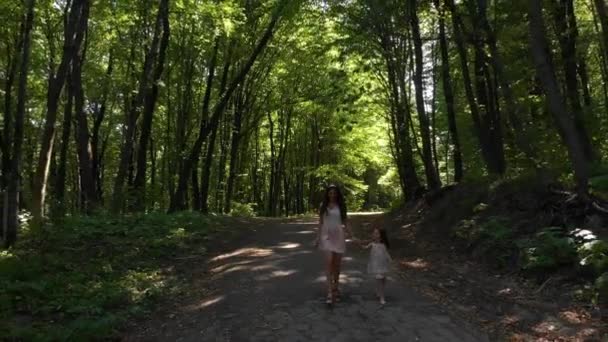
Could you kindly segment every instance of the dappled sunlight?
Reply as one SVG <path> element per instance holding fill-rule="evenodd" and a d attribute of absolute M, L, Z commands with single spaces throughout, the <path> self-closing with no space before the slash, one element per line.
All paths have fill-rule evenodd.
<path fill-rule="evenodd" d="M 380 211 L 376 212 L 351 212 L 347 215 L 350 216 L 372 216 L 381 215 L 385 213 L 383 212 Z"/>
<path fill-rule="evenodd" d="M 498 295 L 504 296 L 511 295 L 513 292 L 511 288 L 505 288 L 498 291 L 497 292 Z"/>
<path fill-rule="evenodd" d="M 257 260 L 245 260 L 240 262 L 230 263 L 225 264 L 212 268 L 210 271 L 213 273 L 220 273 L 225 271 L 226 270 L 235 266 L 243 266 L 251 264 L 255 262 Z"/>
<path fill-rule="evenodd" d="M 405 268 L 407 268 L 419 270 L 425 270 L 429 268 L 430 267 L 430 263 L 420 258 L 417 259 L 412 261 L 410 261 L 404 260 L 400 261 L 400 265 Z"/>
<path fill-rule="evenodd" d="M 289 225 L 296 225 L 300 226 L 307 225 L 318 225 L 318 222 L 316 221 L 296 221 L 292 222 L 288 222 L 284 224 Z"/>
<path fill-rule="evenodd" d="M 278 246 L 275 248 L 284 249 L 292 249 L 300 247 L 301 245 L 300 243 L 284 242 L 283 242 Z"/>
<path fill-rule="evenodd" d="M 191 310 L 200 310 L 219 303 L 224 300 L 225 300 L 225 296 L 223 295 L 219 295 L 221 296 L 212 297 L 214 298 L 204 300 L 201 302 L 190 307 Z"/>
<path fill-rule="evenodd" d="M 312 230 L 304 230 L 302 231 L 291 231 L 285 232 L 282 234 L 289 235 L 306 235 L 315 234 L 316 232 Z"/>
<path fill-rule="evenodd" d="M 298 272 L 299 271 L 293 270 L 276 270 L 266 274 L 260 275 L 255 277 L 255 280 L 260 281 L 265 281 L 273 279 L 278 278 L 286 277 L 294 274 Z"/>
<path fill-rule="evenodd" d="M 211 259 L 212 262 L 218 261 L 230 258 L 239 256 L 240 257 L 265 257 L 273 254 L 274 253 L 271 249 L 261 248 L 256 248 L 251 247 L 239 249 L 230 253 L 222 254 Z"/>

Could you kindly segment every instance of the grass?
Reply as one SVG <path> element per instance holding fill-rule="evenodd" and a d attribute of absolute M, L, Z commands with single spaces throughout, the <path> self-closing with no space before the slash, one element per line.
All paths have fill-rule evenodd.
<path fill-rule="evenodd" d="M 128 319 L 148 313 L 156 301 L 181 291 L 186 282 L 180 280 L 179 275 L 167 267 L 177 256 L 205 254 L 208 243 L 216 234 L 221 235 L 234 230 L 229 218 L 223 217 L 204 216 L 194 213 L 182 213 L 174 215 L 156 214 L 141 215 L 118 218 L 109 216 L 77 217 L 66 219 L 62 224 L 48 227 L 41 236 L 33 236 L 24 230 L 20 244 L 14 249 L 0 252 L 0 336 L 9 340 L 47 341 L 64 340 L 90 340 L 115 337 L 119 328 Z"/>

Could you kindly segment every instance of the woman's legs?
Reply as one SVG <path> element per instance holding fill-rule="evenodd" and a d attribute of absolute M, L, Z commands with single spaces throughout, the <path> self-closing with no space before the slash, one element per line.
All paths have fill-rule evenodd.
<path fill-rule="evenodd" d="M 326 275 L 328 299 L 331 299 L 332 291 L 333 269 L 333 261 L 332 252 L 325 252 L 324 257 Z"/>

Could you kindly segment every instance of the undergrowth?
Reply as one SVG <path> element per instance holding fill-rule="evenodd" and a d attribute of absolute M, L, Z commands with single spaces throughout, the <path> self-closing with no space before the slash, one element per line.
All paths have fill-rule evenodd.
<path fill-rule="evenodd" d="M 35 237 L 25 231 L 17 248 L 0 252 L 0 336 L 9 340 L 47 341 L 64 340 L 91 340 L 115 336 L 118 329 L 128 318 L 146 314 L 156 299 L 180 292 L 185 283 L 179 281 L 179 276 L 163 267 L 174 257 L 185 254 L 204 254 L 206 242 L 214 234 L 230 229 L 228 225 L 223 224 L 225 218 L 189 213 L 181 213 L 176 215 L 154 214 L 132 216 L 119 218 L 105 215 L 67 218 L 60 225 L 50 226 Z"/>

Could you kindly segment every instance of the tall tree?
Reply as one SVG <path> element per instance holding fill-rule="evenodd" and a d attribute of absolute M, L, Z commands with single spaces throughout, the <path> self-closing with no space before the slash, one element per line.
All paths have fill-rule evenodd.
<path fill-rule="evenodd" d="M 3 235 L 6 248 L 11 246 L 16 242 L 19 225 L 18 216 L 20 201 L 20 182 L 22 150 L 24 131 L 24 125 L 26 112 L 25 107 L 27 95 L 27 87 L 31 45 L 31 38 L 34 20 L 35 0 L 30 0 L 26 2 L 26 13 L 24 17 L 21 44 L 19 71 L 19 78 L 17 100 L 17 105 L 15 115 L 10 166 L 8 177 L 8 183 L 6 201 L 6 215 L 3 227 Z"/>
<path fill-rule="evenodd" d="M 36 227 L 40 226 L 43 218 L 45 206 L 46 192 L 50 164 L 54 143 L 57 112 L 61 93 L 64 86 L 68 69 L 72 63 L 72 59 L 78 54 L 75 52 L 80 50 L 88 26 L 89 4 L 89 0 L 72 0 L 69 11 L 66 11 L 66 16 L 64 32 L 63 53 L 61 61 L 55 72 L 50 73 L 48 82 L 46 115 L 45 118 L 40 151 L 35 174 L 32 192 L 32 212 L 33 220 L 32 225 Z"/>
<path fill-rule="evenodd" d="M 584 138 L 580 136 L 575 124 L 573 117 L 568 111 L 564 98 L 561 93 L 559 84 L 556 75 L 550 48 L 546 33 L 542 9 L 542 0 L 530 0 L 528 10 L 529 17 L 530 43 L 530 48 L 537 72 L 537 76 L 544 89 L 549 107 L 551 113 L 558 127 L 558 131 L 567 149 L 573 167 L 577 190 L 578 194 L 585 198 L 588 193 L 589 161 L 585 153 L 585 145 Z"/>
<path fill-rule="evenodd" d="M 463 164 L 462 155 L 456 120 L 456 115 L 452 81 L 450 70 L 450 65 L 449 48 L 446 36 L 445 19 L 446 14 L 444 8 L 438 0 L 434 0 L 434 5 L 438 12 L 439 18 L 438 22 L 439 28 L 439 42 L 441 54 L 441 72 L 443 91 L 446 104 L 446 113 L 448 118 L 448 122 L 451 141 L 453 146 L 452 157 L 454 164 L 454 179 L 457 183 L 461 181 L 463 176 Z"/>
<path fill-rule="evenodd" d="M 433 157 L 431 145 L 430 126 L 429 120 L 425 108 L 424 96 L 423 75 L 424 72 L 423 67 L 424 63 L 422 51 L 422 41 L 420 31 L 417 7 L 417 0 L 409 0 L 409 16 L 412 33 L 414 52 L 414 59 L 415 65 L 414 80 L 416 103 L 423 147 L 422 157 L 428 186 L 430 190 L 437 190 L 441 185 L 438 173 L 433 163 Z"/>

